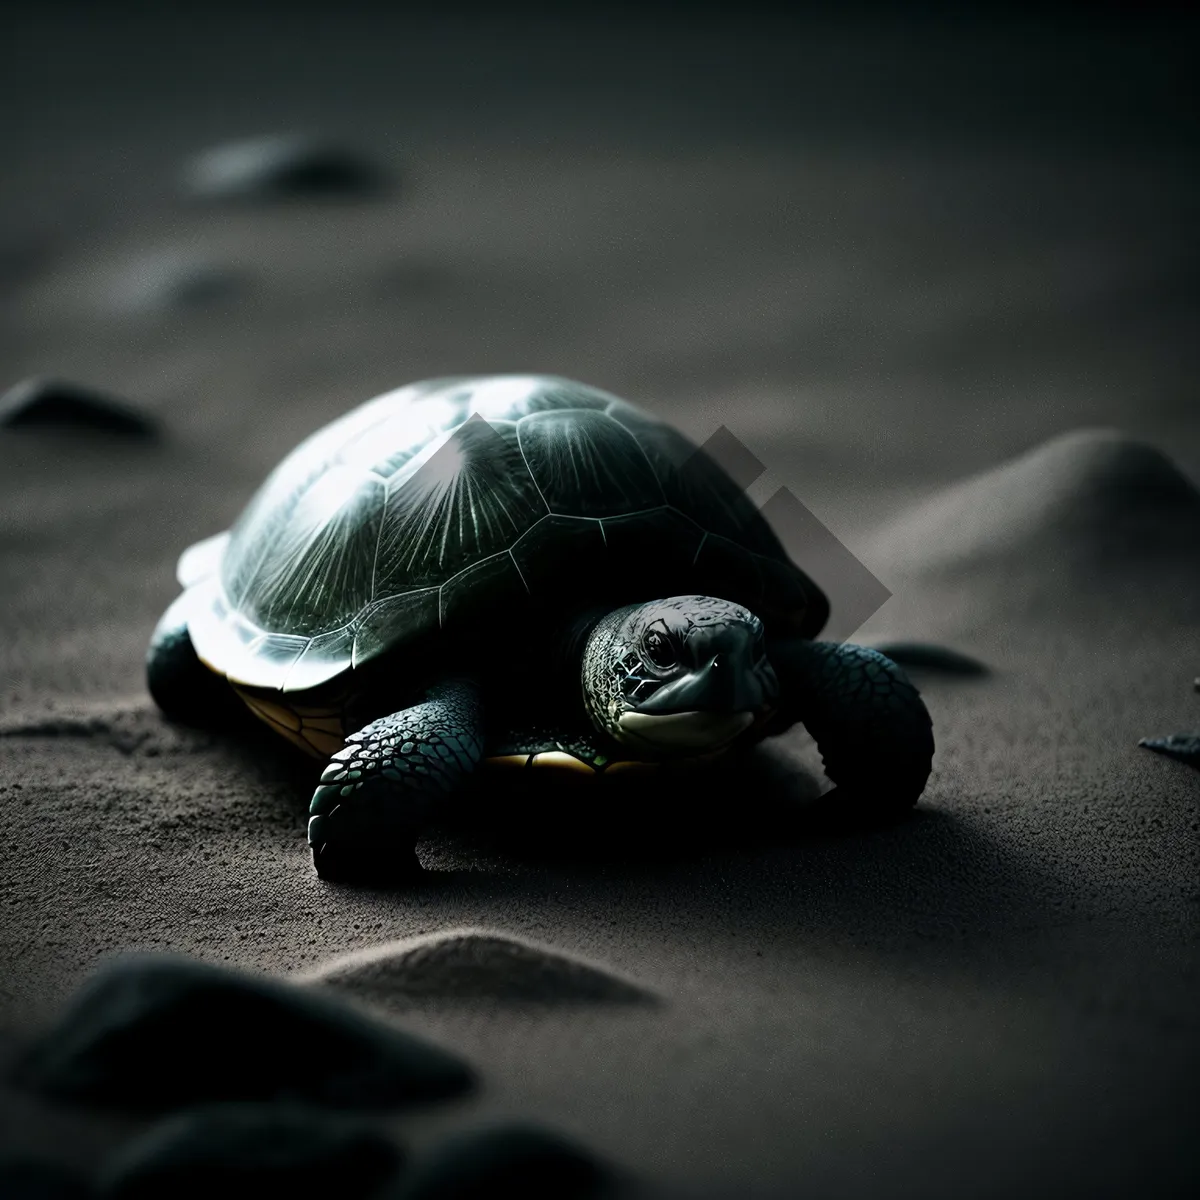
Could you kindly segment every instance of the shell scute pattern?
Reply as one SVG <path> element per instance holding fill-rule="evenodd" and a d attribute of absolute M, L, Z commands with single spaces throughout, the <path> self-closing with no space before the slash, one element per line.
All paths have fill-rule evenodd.
<path fill-rule="evenodd" d="M 544 411 L 521 419 L 516 429 L 523 457 L 551 515 L 602 518 L 663 506 L 666 502 L 660 484 L 635 437 L 605 413 L 585 410 Z"/>
<path fill-rule="evenodd" d="M 555 377 L 503 376 L 425 381 L 378 397 L 312 435 L 274 470 L 235 525 L 216 571 L 197 582 L 189 628 L 200 658 L 237 683 L 292 692 L 316 687 L 347 669 L 484 613 L 522 606 L 529 595 L 566 597 L 581 578 L 627 580 L 650 592 L 699 591 L 698 579 L 743 604 L 757 601 L 768 575 L 755 566 L 765 555 L 791 584 L 786 603 L 803 607 L 807 588 L 758 511 L 727 475 L 673 430 L 606 392 Z"/>
<path fill-rule="evenodd" d="M 525 465 L 515 438 L 497 432 L 481 418 L 466 421 L 419 469 L 390 483 L 385 514 L 374 557 L 376 598 L 424 586 L 441 586 L 482 559 L 507 550 L 547 509 Z"/>

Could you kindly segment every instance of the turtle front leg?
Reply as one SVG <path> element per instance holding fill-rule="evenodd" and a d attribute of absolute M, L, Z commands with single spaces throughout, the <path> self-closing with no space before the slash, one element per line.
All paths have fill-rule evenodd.
<path fill-rule="evenodd" d="M 482 706 L 476 684 L 457 679 L 432 688 L 424 702 L 375 721 L 348 737 L 345 747 L 331 759 L 311 800 L 308 838 L 317 872 L 325 878 L 367 873 L 395 875 L 420 870 L 415 851 L 416 839 L 439 801 L 458 787 L 481 760 L 483 748 Z"/>
<path fill-rule="evenodd" d="M 864 816 L 900 812 L 917 803 L 931 771 L 934 744 L 930 716 L 917 690 L 894 662 L 875 650 L 848 644 L 791 640 L 771 649 L 771 660 L 781 680 L 783 696 L 817 743 L 827 776 L 837 786 L 831 797 L 852 803 Z"/>

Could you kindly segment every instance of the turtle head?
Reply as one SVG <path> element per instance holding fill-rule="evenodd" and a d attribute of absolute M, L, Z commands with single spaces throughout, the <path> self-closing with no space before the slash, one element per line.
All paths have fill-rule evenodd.
<path fill-rule="evenodd" d="M 715 597 L 692 595 L 673 597 L 614 610 L 602 619 L 589 636 L 582 655 L 583 699 L 595 726 L 620 742 L 646 754 L 663 757 L 692 756 L 720 750 L 771 712 L 778 696 L 778 682 L 766 655 L 765 632 L 761 621 L 744 607 Z"/>

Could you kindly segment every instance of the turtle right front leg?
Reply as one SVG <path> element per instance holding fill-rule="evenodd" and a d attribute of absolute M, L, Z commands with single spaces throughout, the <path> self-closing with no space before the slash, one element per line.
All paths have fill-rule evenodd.
<path fill-rule="evenodd" d="M 393 875 L 420 870 L 415 851 L 416 840 L 440 801 L 459 786 L 480 761 L 483 753 L 482 707 L 477 686 L 468 680 L 453 680 L 432 688 L 424 702 L 377 720 L 347 738 L 345 747 L 333 757 L 311 801 L 308 838 L 317 872 L 324 877 L 349 876 L 366 872 Z"/>

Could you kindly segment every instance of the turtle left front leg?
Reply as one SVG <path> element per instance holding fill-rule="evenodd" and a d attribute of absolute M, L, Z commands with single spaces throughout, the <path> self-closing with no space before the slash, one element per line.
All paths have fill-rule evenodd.
<path fill-rule="evenodd" d="M 482 707 L 477 686 L 468 680 L 453 680 L 432 688 L 424 702 L 373 722 L 347 738 L 346 744 L 325 769 L 311 802 L 308 837 L 317 873 L 329 877 L 382 872 L 392 876 L 420 870 L 415 851 L 416 840 L 440 801 L 459 786 L 480 761 L 483 749 Z"/>
<path fill-rule="evenodd" d="M 837 786 L 829 798 L 848 803 L 865 816 L 901 812 L 917 803 L 931 771 L 934 745 L 930 716 L 917 690 L 895 663 L 877 651 L 862 646 L 796 639 L 771 647 L 770 658 L 780 679 L 784 699 L 818 744 L 827 776 Z"/>

